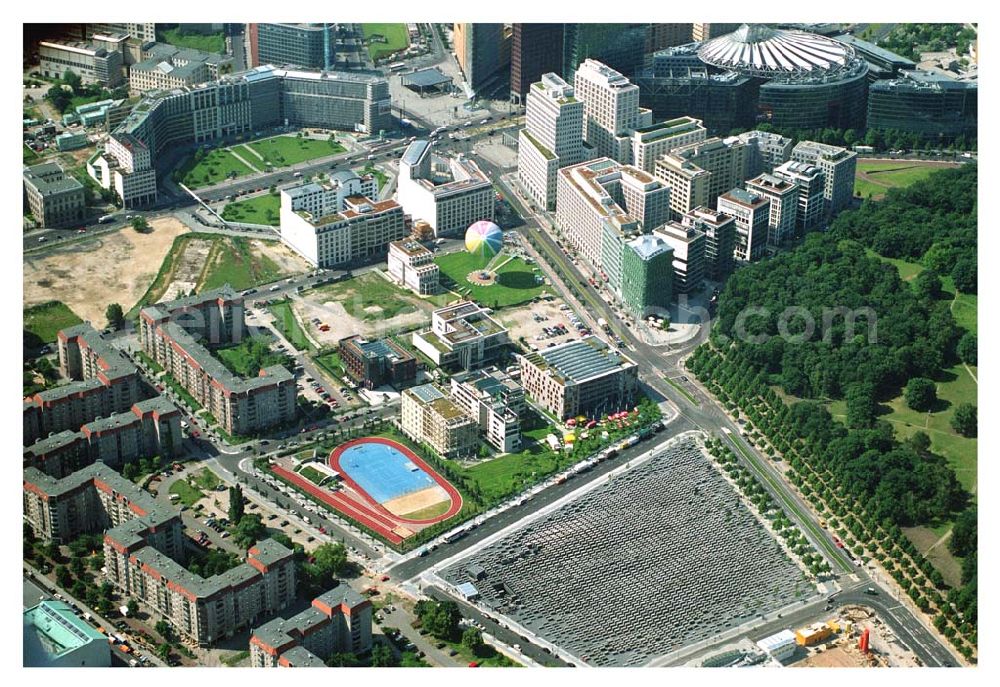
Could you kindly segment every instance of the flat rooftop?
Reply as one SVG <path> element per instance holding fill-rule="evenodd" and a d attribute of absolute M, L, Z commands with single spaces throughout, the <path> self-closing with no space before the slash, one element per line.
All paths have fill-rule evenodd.
<path fill-rule="evenodd" d="M 580 340 L 574 340 L 530 354 L 527 358 L 537 366 L 553 370 L 567 383 L 579 383 L 614 372 L 632 364 L 629 359 L 611 349 L 601 340 L 592 335 Z"/>

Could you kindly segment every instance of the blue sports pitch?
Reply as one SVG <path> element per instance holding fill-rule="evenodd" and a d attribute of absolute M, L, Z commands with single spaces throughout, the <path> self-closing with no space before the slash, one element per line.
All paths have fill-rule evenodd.
<path fill-rule="evenodd" d="M 379 443 L 363 443 L 345 449 L 339 457 L 340 468 L 376 501 L 381 504 L 406 494 L 430 487 L 437 483 L 427 473 L 411 462 L 410 458 L 391 446 Z"/>

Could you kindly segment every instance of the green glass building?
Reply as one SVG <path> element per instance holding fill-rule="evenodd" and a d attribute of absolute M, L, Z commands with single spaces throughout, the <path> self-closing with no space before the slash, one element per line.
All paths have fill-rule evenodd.
<path fill-rule="evenodd" d="M 673 265 L 673 250 L 662 238 L 649 234 L 644 234 L 624 244 L 621 259 L 621 298 L 626 308 L 637 317 L 644 318 L 650 315 L 662 313 L 669 308 L 673 295 L 674 270 Z"/>

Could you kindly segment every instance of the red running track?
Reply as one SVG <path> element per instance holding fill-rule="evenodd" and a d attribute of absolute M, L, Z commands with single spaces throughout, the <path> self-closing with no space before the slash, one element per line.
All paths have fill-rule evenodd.
<path fill-rule="evenodd" d="M 335 449 L 331 454 L 329 461 L 330 467 L 340 474 L 344 482 L 365 500 L 368 505 L 393 521 L 421 525 L 432 524 L 443 521 L 456 515 L 461 509 L 463 504 L 461 496 L 457 489 L 441 476 L 423 460 L 407 447 L 393 440 L 381 437 L 365 437 L 348 441 Z M 429 475 L 435 482 L 445 490 L 452 504 L 447 512 L 434 518 L 422 520 L 414 520 L 403 518 L 392 513 L 376 501 L 341 468 L 339 460 L 344 451 L 354 446 L 373 443 L 382 444 L 391 447 L 400 452 Z"/>
<path fill-rule="evenodd" d="M 400 544 L 404 539 L 393 531 L 396 523 L 361 503 L 334 492 L 330 492 L 319 487 L 310 481 L 295 473 L 278 466 L 270 466 L 273 472 L 350 518 L 375 531 L 394 544 Z"/>

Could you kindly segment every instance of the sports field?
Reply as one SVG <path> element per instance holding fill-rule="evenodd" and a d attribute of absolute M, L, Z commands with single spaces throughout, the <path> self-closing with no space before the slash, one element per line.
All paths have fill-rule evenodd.
<path fill-rule="evenodd" d="M 365 490 L 373 498 L 381 504 L 405 495 L 434 485 L 434 481 L 398 449 L 390 445 L 378 443 L 361 443 L 344 450 L 339 457 L 339 467 Z"/>
<path fill-rule="evenodd" d="M 392 440 L 380 437 L 368 437 L 351 441 L 338 447 L 330 456 L 330 467 L 341 474 L 345 484 L 361 498 L 379 505 L 403 524 L 429 524 L 451 517 L 461 509 L 462 500 L 457 490 L 405 446 Z"/>

